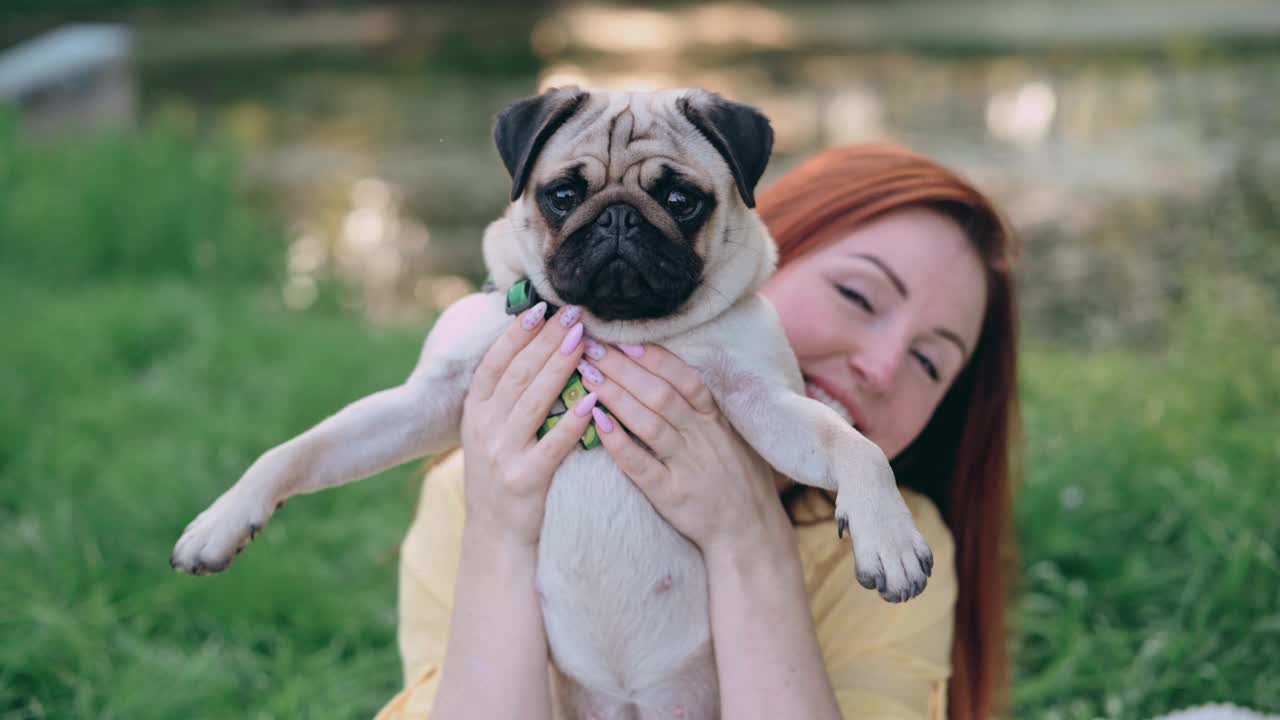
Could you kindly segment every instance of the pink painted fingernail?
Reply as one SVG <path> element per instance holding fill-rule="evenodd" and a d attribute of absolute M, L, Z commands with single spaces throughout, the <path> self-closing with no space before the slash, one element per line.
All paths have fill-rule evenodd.
<path fill-rule="evenodd" d="M 591 411 L 598 430 L 603 433 L 611 433 L 614 429 L 614 425 L 608 416 L 597 407 L 592 407 Z"/>
<path fill-rule="evenodd" d="M 564 355 L 571 354 L 578 346 L 583 336 L 584 329 L 581 323 L 577 323 L 571 329 L 564 339 L 560 348 L 560 353 Z"/>
<path fill-rule="evenodd" d="M 526 311 L 522 316 L 520 320 L 522 328 L 527 331 L 533 330 L 540 324 L 544 317 L 547 309 L 547 303 L 542 301 Z"/>
<path fill-rule="evenodd" d="M 644 356 L 644 349 L 642 345 L 628 344 L 620 344 L 616 346 L 630 357 L 637 358 Z"/>
<path fill-rule="evenodd" d="M 604 378 L 600 370 L 586 361 L 581 361 L 577 367 L 578 371 L 588 383 L 598 385 L 604 383 Z"/>
<path fill-rule="evenodd" d="M 580 319 L 582 311 L 580 307 L 571 305 L 563 308 L 559 311 L 559 318 L 563 327 L 570 327 Z"/>
<path fill-rule="evenodd" d="M 586 349 L 585 354 L 592 359 L 599 360 L 605 357 L 607 351 L 605 347 L 598 342 L 588 337 L 585 341 Z"/>
<path fill-rule="evenodd" d="M 594 407 L 598 398 L 598 394 L 594 392 L 588 394 L 579 400 L 573 409 L 574 414 L 579 417 L 585 417 Z"/>

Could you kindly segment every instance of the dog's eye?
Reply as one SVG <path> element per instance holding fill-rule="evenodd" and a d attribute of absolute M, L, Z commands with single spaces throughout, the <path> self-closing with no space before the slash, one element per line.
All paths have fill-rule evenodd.
<path fill-rule="evenodd" d="M 677 221 L 686 222 L 695 218 L 702 209 L 703 203 L 699 194 L 693 191 L 678 188 L 674 188 L 668 191 L 664 203 Z"/>
<path fill-rule="evenodd" d="M 580 197 L 578 189 L 571 184 L 564 184 L 553 187 L 546 194 L 546 204 L 553 212 L 561 216 L 566 215 L 578 204 Z"/>

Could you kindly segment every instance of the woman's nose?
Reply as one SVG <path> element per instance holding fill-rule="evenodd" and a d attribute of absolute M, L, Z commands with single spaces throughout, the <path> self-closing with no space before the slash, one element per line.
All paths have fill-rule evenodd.
<path fill-rule="evenodd" d="M 870 350 L 862 350 L 851 355 L 850 363 L 856 378 L 869 390 L 882 393 L 887 392 L 893 387 L 906 354 L 905 350 L 894 348 L 879 348 Z"/>

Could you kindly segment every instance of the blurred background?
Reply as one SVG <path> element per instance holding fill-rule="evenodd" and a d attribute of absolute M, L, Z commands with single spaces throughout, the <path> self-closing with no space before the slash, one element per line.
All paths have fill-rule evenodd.
<path fill-rule="evenodd" d="M 1021 577 L 1013 624 L 1015 717 L 1134 718 L 1217 700 L 1280 713 L 1280 99 L 1280 4 L 1269 0 L 998 0 L 776 4 L 402 3 L 219 0 L 0 0 L 0 422 L 0 718 L 369 717 L 400 686 L 395 638 L 396 550 L 416 502 L 420 465 L 292 503 L 228 574 L 198 580 L 171 574 L 166 558 L 182 527 L 263 452 L 354 399 L 405 377 L 436 312 L 481 282 L 480 231 L 504 207 L 509 182 L 490 140 L 491 118 L 504 105 L 554 83 L 617 87 L 703 86 L 763 108 L 778 134 L 766 184 L 820 147 L 872 139 L 902 142 L 959 170 L 1000 201 L 1022 236 L 1024 443 L 1017 510 Z"/>

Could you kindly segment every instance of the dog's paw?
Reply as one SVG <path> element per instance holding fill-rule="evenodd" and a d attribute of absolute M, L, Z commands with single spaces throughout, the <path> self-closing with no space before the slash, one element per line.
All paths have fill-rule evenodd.
<path fill-rule="evenodd" d="M 841 538 L 848 529 L 852 540 L 857 581 L 864 587 L 877 590 L 883 599 L 890 602 L 903 602 L 920 594 L 925 588 L 933 566 L 933 554 L 917 529 L 905 504 L 899 499 L 900 508 L 894 507 L 887 512 L 871 512 L 864 508 L 853 508 L 842 505 L 838 494 L 836 512 L 837 530 Z"/>
<path fill-rule="evenodd" d="M 225 570 L 248 543 L 260 533 L 273 513 L 283 502 L 277 503 L 272 500 L 256 497 L 251 493 L 232 487 L 188 525 L 175 545 L 170 561 L 171 567 L 178 571 L 196 575 L 207 575 Z"/>

